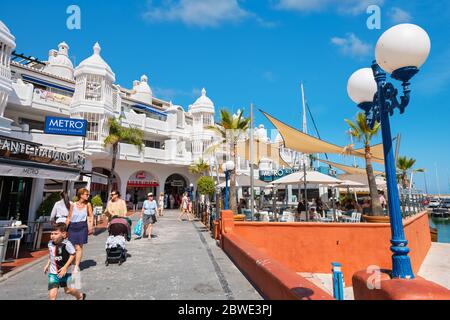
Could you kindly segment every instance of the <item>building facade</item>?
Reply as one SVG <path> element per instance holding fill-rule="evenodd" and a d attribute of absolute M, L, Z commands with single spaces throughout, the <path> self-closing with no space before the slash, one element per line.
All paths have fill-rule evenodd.
<path fill-rule="evenodd" d="M 60 190 L 68 190 L 72 197 L 79 186 L 86 186 L 93 194 L 100 194 L 103 199 L 107 198 L 107 178 L 111 165 L 111 148 L 103 143 L 108 134 L 108 121 L 112 118 L 118 119 L 122 126 L 141 128 L 144 132 L 145 146 L 141 152 L 133 145 L 120 142 L 112 187 L 124 195 L 128 193 L 140 203 L 148 192 L 180 194 L 199 178 L 189 173 L 189 166 L 203 157 L 210 146 L 218 141 L 218 137 L 207 126 L 214 125 L 215 107 L 204 88 L 201 92 L 201 96 L 186 110 L 182 107 L 154 96 L 146 75 L 133 82 L 131 90 L 117 85 L 115 73 L 102 57 L 99 43 L 94 44 L 92 55 L 75 67 L 69 57 L 70 46 L 65 42 L 59 43 L 58 50 L 50 49 L 47 62 L 14 53 L 15 39 L 8 28 L 0 21 L 0 145 L 2 161 L 13 161 L 24 156 L 26 161 L 13 173 L 5 162 L 0 168 L 0 188 L 2 208 L 2 218 L 19 217 L 24 221 L 36 219 L 36 211 L 46 194 Z M 46 116 L 85 119 L 88 124 L 86 137 L 43 134 Z M 238 172 L 249 172 L 248 160 L 239 158 Z M 266 158 L 265 167 L 277 169 L 279 165 L 276 160 L 269 163 Z M 222 161 L 217 156 L 204 159 L 212 164 Z M 21 149 L 11 150 L 11 145 L 15 146 L 21 143 L 25 146 Z M 264 139 L 263 135 L 262 128 L 254 128 L 255 132 Z M 213 175 L 222 174 L 219 170 L 211 170 Z M 40 149 L 38 158 L 33 152 Z M 60 160 L 62 154 L 67 161 Z M 81 166 L 80 157 L 84 159 Z"/>

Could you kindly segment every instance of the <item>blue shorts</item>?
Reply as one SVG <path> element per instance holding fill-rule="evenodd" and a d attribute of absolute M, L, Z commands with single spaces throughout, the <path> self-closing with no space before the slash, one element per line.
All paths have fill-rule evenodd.
<path fill-rule="evenodd" d="M 63 288 L 67 287 L 67 281 L 68 283 L 70 276 L 71 278 L 71 274 L 67 273 L 64 277 L 60 278 L 55 274 L 48 274 L 48 290 L 54 289 L 55 288 L 57 289 L 61 287 Z"/>

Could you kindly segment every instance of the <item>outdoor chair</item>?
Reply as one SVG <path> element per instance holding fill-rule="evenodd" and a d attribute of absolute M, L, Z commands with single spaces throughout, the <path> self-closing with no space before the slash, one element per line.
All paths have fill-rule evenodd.
<path fill-rule="evenodd" d="M 357 212 L 355 212 L 351 215 L 353 216 L 346 221 L 352 223 L 357 223 L 361 222 L 361 220 L 362 214 Z"/>
<path fill-rule="evenodd" d="M 9 236 L 8 243 L 10 242 L 14 242 L 14 255 L 15 259 L 17 259 L 19 255 L 20 244 L 22 239 L 24 235 L 24 230 L 22 229 L 19 230 L 17 229 L 11 232 Z"/>
<path fill-rule="evenodd" d="M 353 211 L 351 217 L 345 216 L 343 216 L 344 223 L 345 222 L 353 222 L 356 218 L 356 214 L 358 213 L 354 211 L 354 213 Z"/>
<path fill-rule="evenodd" d="M 245 220 L 248 221 L 252 221 L 251 210 L 249 209 L 243 209 L 242 212 L 245 216 L 246 217 Z"/>

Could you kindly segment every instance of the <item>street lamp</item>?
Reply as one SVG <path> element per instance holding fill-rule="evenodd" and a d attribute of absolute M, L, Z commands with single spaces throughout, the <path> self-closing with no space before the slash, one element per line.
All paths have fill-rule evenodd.
<path fill-rule="evenodd" d="M 229 190 L 228 186 L 229 176 L 231 172 L 235 169 L 235 165 L 233 161 L 230 161 L 232 160 L 226 162 L 222 165 L 222 169 L 225 174 L 226 182 L 225 196 L 225 200 L 224 209 L 227 210 L 229 209 L 228 198 L 228 194 Z"/>
<path fill-rule="evenodd" d="M 396 168 L 390 128 L 389 115 L 393 115 L 395 108 L 399 109 L 402 115 L 410 100 L 410 79 L 419 72 L 419 68 L 424 64 L 430 52 L 431 42 L 427 33 L 421 28 L 412 24 L 400 24 L 389 29 L 378 40 L 375 53 L 376 59 L 373 63 L 371 68 L 360 69 L 350 77 L 347 88 L 349 96 L 366 114 L 367 124 L 373 127 L 376 121 L 381 124 L 387 186 L 389 201 L 389 211 L 391 227 L 391 249 L 393 253 L 392 260 L 392 278 L 414 278 L 408 253 L 409 253 L 408 242 L 405 238 L 396 177 Z M 386 82 L 386 73 L 390 73 L 392 78 L 402 82 L 403 94 L 398 100 L 398 91 L 391 82 Z"/>

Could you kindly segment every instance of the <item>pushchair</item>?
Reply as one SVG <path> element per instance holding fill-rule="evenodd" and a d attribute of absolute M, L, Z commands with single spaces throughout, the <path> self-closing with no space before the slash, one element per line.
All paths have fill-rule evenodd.
<path fill-rule="evenodd" d="M 128 218 L 114 216 L 111 220 L 108 228 L 109 236 L 106 242 L 106 258 L 105 265 L 107 266 L 111 263 L 117 263 L 120 265 L 125 262 L 127 257 L 126 242 L 131 240 L 131 220 Z"/>

